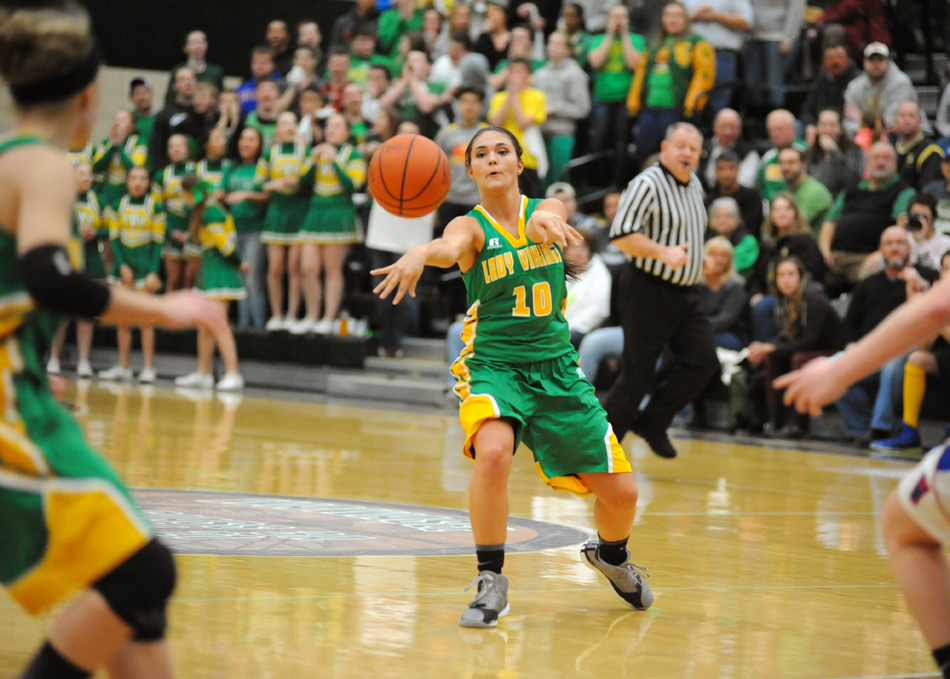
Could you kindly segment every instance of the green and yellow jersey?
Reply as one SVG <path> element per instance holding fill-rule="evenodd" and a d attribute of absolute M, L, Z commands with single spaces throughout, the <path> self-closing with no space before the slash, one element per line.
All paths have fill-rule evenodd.
<path fill-rule="evenodd" d="M 162 204 L 168 216 L 169 222 L 169 230 L 186 228 L 190 209 L 184 200 L 182 192 L 182 180 L 187 174 L 196 172 L 196 165 L 192 160 L 170 164 L 155 173 L 152 184 L 152 195 L 157 202 Z"/>
<path fill-rule="evenodd" d="M 0 581 L 27 612 L 37 613 L 65 599 L 75 590 L 88 587 L 144 546 L 151 537 L 147 521 L 135 509 L 130 496 L 108 464 L 85 444 L 81 429 L 51 393 L 45 369 L 51 342 L 61 323 L 60 315 L 36 305 L 26 288 L 19 261 L 16 235 L 0 224 L 0 514 L 3 518 Z M 0 142 L 0 154 L 23 145 L 47 144 L 39 138 L 20 136 Z"/>
<path fill-rule="evenodd" d="M 475 218 L 484 232 L 485 242 L 473 265 L 463 276 L 469 307 L 462 334 L 465 345 L 461 355 L 464 360 L 510 363 L 534 363 L 560 357 L 572 351 L 569 328 L 564 313 L 567 294 L 564 265 L 560 248 L 555 244 L 536 244 L 528 240 L 525 230 L 528 219 L 541 201 L 522 196 L 517 236 L 512 236 L 479 204 L 467 216 Z"/>
<path fill-rule="evenodd" d="M 135 134 L 130 134 L 122 145 L 116 146 L 108 139 L 97 147 L 94 154 L 92 167 L 95 174 L 104 176 L 101 191 L 103 200 L 110 204 L 119 199 L 126 191 L 126 181 L 128 170 L 134 167 L 145 167 L 148 155 L 148 149 L 145 141 Z"/>
<path fill-rule="evenodd" d="M 323 198 L 344 195 L 348 197 L 360 189 L 365 181 L 367 172 L 367 164 L 357 149 L 350 144 L 346 143 L 339 147 L 335 156 L 330 160 L 322 160 L 318 163 L 308 162 L 301 180 L 302 186 L 309 186 L 312 181 L 314 195 Z"/>
<path fill-rule="evenodd" d="M 224 190 L 224 179 L 231 166 L 232 161 L 228 159 L 221 159 L 215 160 L 203 159 L 198 161 L 195 170 L 197 175 L 200 179 L 211 187 L 213 191 Z"/>
<path fill-rule="evenodd" d="M 270 181 L 285 178 L 300 178 L 305 171 L 308 163 L 308 149 L 304 144 L 298 141 L 273 144 L 262 155 L 258 162 L 256 171 L 255 182 L 262 186 Z M 289 195 L 296 194 L 296 189 L 286 191 L 274 191 L 275 196 L 280 194 Z"/>
<path fill-rule="evenodd" d="M 92 167 L 94 162 L 95 151 L 91 142 L 89 142 L 84 146 L 75 150 L 68 150 L 65 155 L 67 159 L 74 165 L 84 163 Z"/>
<path fill-rule="evenodd" d="M 106 212 L 97 195 L 93 190 L 78 193 L 74 206 L 73 225 L 73 234 L 80 246 L 81 256 L 81 263 L 73 262 L 76 269 L 81 268 L 95 278 L 105 278 L 105 272 L 99 248 L 99 240 L 109 238 L 109 229 L 106 220 Z M 89 240 L 85 240 L 82 235 L 82 227 L 89 227 L 95 232 L 95 236 Z"/>
<path fill-rule="evenodd" d="M 120 271 L 122 265 L 127 264 L 132 268 L 137 282 L 143 280 L 150 273 L 158 274 L 166 229 L 166 219 L 162 204 L 152 195 L 146 194 L 139 197 L 126 195 L 119 199 L 107 212 L 107 224 L 115 258 L 113 278 L 121 278 Z"/>

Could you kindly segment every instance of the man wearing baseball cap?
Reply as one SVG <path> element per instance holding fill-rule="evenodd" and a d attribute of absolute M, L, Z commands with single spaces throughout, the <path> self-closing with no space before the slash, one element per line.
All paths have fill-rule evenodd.
<path fill-rule="evenodd" d="M 129 83 L 129 99 L 132 105 L 132 112 L 135 130 L 141 141 L 148 145 L 156 115 L 152 102 L 153 88 L 149 79 L 143 75 L 133 76 Z"/>
<path fill-rule="evenodd" d="M 904 73 L 891 61 L 889 48 L 882 42 L 872 42 L 865 47 L 863 63 L 864 72 L 851 81 L 845 91 L 844 98 L 845 103 L 843 125 L 849 136 L 853 137 L 862 123 L 862 119 L 866 113 L 881 118 L 888 131 L 892 129 L 900 103 L 909 99 L 917 100 L 917 94 L 908 76 Z"/>

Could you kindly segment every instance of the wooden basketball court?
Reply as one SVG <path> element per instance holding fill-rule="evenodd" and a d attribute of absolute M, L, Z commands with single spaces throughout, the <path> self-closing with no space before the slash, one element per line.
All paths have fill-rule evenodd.
<path fill-rule="evenodd" d="M 601 575 L 584 568 L 577 555 L 584 532 L 591 531 L 590 500 L 552 493 L 537 478 L 527 451 L 519 451 L 510 485 L 513 522 L 505 570 L 511 582 L 511 614 L 494 630 L 462 630 L 456 620 L 474 593 L 462 591 L 476 575 L 465 513 L 471 463 L 460 454 L 461 434 L 454 411 L 366 407 L 295 395 L 249 395 L 230 401 L 162 388 L 74 386 L 71 393 L 90 441 L 112 461 L 179 555 L 180 582 L 171 611 L 171 639 L 180 678 L 260 679 L 293 677 L 453 679 L 470 677 L 700 679 L 936 677 L 932 662 L 892 579 L 875 516 L 907 464 L 841 454 L 761 447 L 737 440 L 692 440 L 673 437 L 681 456 L 673 461 L 656 458 L 633 436 L 624 442 L 641 484 L 640 508 L 631 544 L 635 562 L 649 566 L 656 603 L 648 613 L 625 608 Z M 15 677 L 43 636 L 47 619 L 31 619 L 0 592 L 0 677 Z"/>

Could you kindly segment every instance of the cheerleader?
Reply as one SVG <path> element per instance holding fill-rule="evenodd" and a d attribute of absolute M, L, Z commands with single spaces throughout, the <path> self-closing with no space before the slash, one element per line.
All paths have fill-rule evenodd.
<path fill-rule="evenodd" d="M 307 148 L 296 138 L 297 120 L 293 113 L 287 112 L 278 115 L 275 133 L 276 143 L 264 152 L 258 163 L 256 183 L 269 192 L 271 197 L 265 216 L 261 240 L 268 248 L 268 290 L 272 315 L 265 327 L 268 331 L 284 330 L 294 322 L 300 299 L 300 257 L 299 232 L 307 211 L 307 197 L 300 192 L 300 178 L 307 160 Z M 283 305 L 283 278 L 286 270 L 288 280 L 288 305 L 286 315 L 282 315 Z"/>
<path fill-rule="evenodd" d="M 149 174 L 145 167 L 136 166 L 129 170 L 127 180 L 128 193 L 120 198 L 107 212 L 107 220 L 114 258 L 113 269 L 108 281 L 112 285 L 154 293 L 162 287 L 159 271 L 166 228 L 165 213 L 160 202 L 149 191 Z M 129 363 L 132 341 L 131 326 L 119 324 L 117 328 L 119 364 L 98 374 L 100 379 L 112 381 L 131 381 L 133 376 Z M 154 327 L 149 323 L 139 324 L 145 366 L 136 379 L 141 383 L 153 383 L 157 377 L 154 368 Z"/>
<path fill-rule="evenodd" d="M 365 182 L 367 169 L 366 162 L 354 146 L 350 143 L 350 127 L 344 116 L 336 114 L 326 120 L 326 142 L 314 148 L 312 154 L 312 163 L 301 182 L 305 186 L 313 186 L 313 194 L 308 212 L 301 231 L 302 249 L 302 279 L 307 315 L 289 329 L 297 335 L 312 332 L 326 334 L 332 332 L 333 322 L 340 308 L 344 291 L 343 267 L 349 245 L 358 241 L 356 226 L 357 215 L 353 196 Z M 321 270 L 325 281 L 321 291 Z M 323 301 L 323 318 L 319 317 Z"/>
<path fill-rule="evenodd" d="M 122 109 L 116 112 L 111 125 L 109 138 L 101 143 L 94 152 L 92 168 L 95 176 L 103 175 L 105 179 L 99 195 L 104 204 L 110 205 L 119 200 L 126 193 L 126 182 L 128 171 L 133 167 L 145 167 L 148 156 L 147 140 L 142 140 L 134 132 L 134 119 L 129 111 Z"/>
<path fill-rule="evenodd" d="M 195 289 L 199 294 L 218 301 L 225 316 L 229 301 L 245 299 L 246 295 L 240 274 L 250 268 L 242 262 L 236 247 L 237 241 L 233 218 L 214 198 L 212 187 L 199 179 L 193 172 L 182 179 L 182 198 L 190 209 L 189 231 L 191 240 L 200 244 L 202 253 L 200 270 Z M 217 333 L 202 329 L 198 329 L 198 371 L 174 380 L 176 386 L 209 389 L 214 386 L 221 391 L 231 391 L 243 389 L 244 381 L 238 370 L 238 360 L 235 340 L 230 328 L 226 325 Z M 212 372 L 215 345 L 220 353 L 227 371 L 215 386 Z"/>
<path fill-rule="evenodd" d="M 185 287 L 185 264 L 187 257 L 188 225 L 189 211 L 181 195 L 181 181 L 186 174 L 194 172 L 196 168 L 195 163 L 190 160 L 190 152 L 187 137 L 181 134 L 174 134 L 169 137 L 167 151 L 170 163 L 155 173 L 152 190 L 155 200 L 163 205 L 166 212 L 166 239 L 164 251 L 167 290 L 172 291 Z"/>
<path fill-rule="evenodd" d="M 105 281 L 107 277 L 102 255 L 100 251 L 101 242 L 109 237 L 109 233 L 103 208 L 96 193 L 92 190 L 93 176 L 91 166 L 85 162 L 80 162 L 74 165 L 77 189 L 77 195 L 74 208 L 72 241 L 76 243 L 76 251 L 82 271 L 95 281 Z M 76 332 L 79 358 L 77 366 L 77 375 L 82 378 L 89 378 L 94 375 L 89 361 L 94 325 L 92 321 L 76 318 Z M 64 341 L 66 325 L 64 325 L 54 339 L 46 371 L 53 374 L 60 374 L 60 364 L 59 359 Z"/>

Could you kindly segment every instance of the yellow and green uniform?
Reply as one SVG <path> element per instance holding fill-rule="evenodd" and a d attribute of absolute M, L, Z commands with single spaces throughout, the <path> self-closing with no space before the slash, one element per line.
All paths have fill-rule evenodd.
<path fill-rule="evenodd" d="M 75 590 L 88 587 L 144 546 L 151 539 L 151 530 L 111 466 L 86 444 L 79 426 L 51 394 L 45 369 L 50 343 L 62 320 L 58 315 L 36 306 L 26 290 L 18 263 L 16 236 L 0 225 L 0 581 L 24 609 L 34 614 L 66 599 Z M 0 144 L 0 154 L 13 147 L 44 142 L 22 136 Z"/>
<path fill-rule="evenodd" d="M 297 189 L 289 191 L 272 191 L 270 202 L 266 210 L 262 235 L 262 243 L 289 246 L 300 242 L 299 235 L 303 222 L 307 215 L 308 197 L 307 193 L 301 186 Z M 298 141 L 276 144 L 266 150 L 259 160 L 254 181 L 261 186 L 272 180 L 291 177 L 299 179 L 305 173 L 308 162 L 308 148 Z"/>
<path fill-rule="evenodd" d="M 96 148 L 93 158 L 93 172 L 98 176 L 103 175 L 101 187 L 99 192 L 104 203 L 112 204 L 126 193 L 126 181 L 129 168 L 145 166 L 148 156 L 148 150 L 145 140 L 140 139 L 139 135 L 131 134 L 120 146 L 114 146 L 110 140 L 106 140 Z"/>
<path fill-rule="evenodd" d="M 161 204 L 153 195 L 146 194 L 139 197 L 124 195 L 108 210 L 107 219 L 114 258 L 113 270 L 109 279 L 111 283 L 121 284 L 121 267 L 124 263 L 132 268 L 135 288 L 143 288 L 146 277 L 151 273 L 158 274 L 162 255 L 162 246 L 165 241 L 166 229 L 165 213 Z"/>
<path fill-rule="evenodd" d="M 684 38 L 668 37 L 660 44 L 651 48 L 648 53 L 642 56 L 637 66 L 627 100 L 627 106 L 631 115 L 637 115 L 643 106 L 656 109 L 676 109 L 688 118 L 705 106 L 708 91 L 712 88 L 715 77 L 715 52 L 711 45 L 696 34 Z"/>
<path fill-rule="evenodd" d="M 193 161 L 189 160 L 170 164 L 155 173 L 152 183 L 152 194 L 155 200 L 163 206 L 166 214 L 166 240 L 164 244 L 164 256 L 176 260 L 184 259 L 189 254 L 185 252 L 187 246 L 182 245 L 171 237 L 174 232 L 188 232 L 189 226 L 190 209 L 183 197 L 182 186 L 182 180 L 187 174 L 196 172 L 196 166 Z M 199 251 L 195 248 L 191 254 L 197 255 Z"/>
<path fill-rule="evenodd" d="M 224 189 L 224 178 L 231 166 L 232 160 L 223 158 L 216 160 L 202 159 L 197 162 L 195 171 L 199 179 L 210 187 L 213 192 L 216 192 Z"/>
<path fill-rule="evenodd" d="M 587 495 L 591 490 L 578 478 L 577 473 L 632 471 L 591 386 L 578 366 L 578 357 L 570 343 L 570 332 L 564 315 L 567 293 L 562 255 L 559 245 L 531 243 L 524 232 L 528 220 L 540 201 L 521 198 L 517 236 L 512 236 L 479 204 L 467 216 L 475 219 L 484 233 L 484 244 L 471 268 L 463 274 L 469 306 L 462 334 L 464 348 L 451 369 L 456 381 L 455 392 L 460 401 L 460 418 L 466 437 L 462 452 L 474 460 L 473 436 L 487 419 L 507 418 L 515 428 L 515 449 L 521 440 L 532 450 L 539 475 L 551 488 Z"/>
<path fill-rule="evenodd" d="M 91 168 L 93 167 L 95 151 L 91 142 L 87 142 L 87 144 L 79 149 L 73 150 L 68 150 L 65 155 L 67 159 L 74 165 L 85 163 Z"/>
<path fill-rule="evenodd" d="M 73 234 L 80 244 L 82 262 L 81 267 L 83 271 L 93 278 L 100 280 L 106 280 L 107 274 L 100 250 L 100 240 L 109 239 L 109 230 L 106 218 L 106 211 L 99 201 L 97 194 L 93 190 L 78 194 L 74 207 L 73 224 Z M 82 236 L 82 229 L 85 225 L 95 230 L 95 236 L 89 240 L 85 240 Z"/>
<path fill-rule="evenodd" d="M 233 217 L 215 202 L 211 202 L 206 207 L 202 216 L 199 238 L 202 254 L 202 265 L 196 281 L 196 290 L 201 294 L 215 299 L 228 300 L 245 299 L 246 293 L 239 270 L 241 259 L 236 249 L 237 240 Z"/>
<path fill-rule="evenodd" d="M 265 209 L 265 204 L 258 201 L 245 200 L 229 206 L 237 233 L 260 233 L 263 227 L 263 220 Z M 252 164 L 231 165 L 225 175 L 223 188 L 228 193 L 239 191 L 250 191 L 259 192 L 263 190 L 257 179 L 256 166 Z"/>
<path fill-rule="evenodd" d="M 358 191 L 366 180 L 367 164 L 357 149 L 346 142 L 338 150 L 332 160 L 308 164 L 307 170 L 301 178 L 301 186 L 313 186 L 313 193 L 308 211 L 300 233 L 301 242 L 321 244 L 345 244 L 357 242 L 356 221 L 356 210 L 353 200 L 353 194 Z"/>

